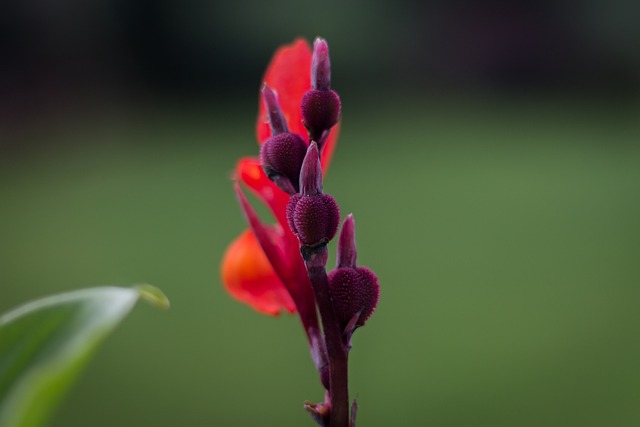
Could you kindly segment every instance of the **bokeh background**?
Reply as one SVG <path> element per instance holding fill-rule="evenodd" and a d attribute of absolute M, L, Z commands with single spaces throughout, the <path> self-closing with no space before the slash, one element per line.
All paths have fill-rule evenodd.
<path fill-rule="evenodd" d="M 140 306 L 99 352 L 52 422 L 52 426 L 312 426 L 301 402 L 323 397 L 296 317 L 265 318 L 231 299 L 222 288 L 218 266 L 226 246 L 245 226 L 231 189 L 230 174 L 238 157 L 257 153 L 254 127 L 260 78 L 274 49 L 298 36 L 326 36 L 331 46 L 334 85 L 345 102 L 341 138 L 325 187 L 357 221 L 360 261 L 379 273 L 383 293 L 377 313 L 355 337 L 351 358 L 351 393 L 360 400 L 359 426 L 640 426 L 640 102 L 640 3 L 627 1 L 349 1 L 217 2 L 153 0 L 25 1 L 0 5 L 0 312 L 42 295 L 98 284 L 152 283 L 167 292 L 174 306 L 167 313 Z"/>

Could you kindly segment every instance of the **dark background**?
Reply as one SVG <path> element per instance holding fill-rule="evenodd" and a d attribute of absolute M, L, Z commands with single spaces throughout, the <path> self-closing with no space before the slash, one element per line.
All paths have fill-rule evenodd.
<path fill-rule="evenodd" d="M 428 102 L 428 96 L 467 97 L 471 94 L 485 95 L 524 93 L 530 96 L 562 95 L 584 98 L 601 97 L 627 101 L 637 94 L 640 71 L 640 58 L 638 54 L 640 6 L 635 2 L 616 0 L 605 3 L 597 1 L 503 1 L 475 2 L 467 0 L 421 2 L 401 1 L 332 1 L 319 4 L 302 1 L 267 2 L 257 1 L 219 2 L 151 0 L 43 1 L 27 1 L 4 4 L 0 15 L 1 101 L 3 124 L 30 123 L 53 112 L 75 114 L 96 109 L 164 105 L 190 107 L 195 103 L 223 105 L 254 95 L 264 67 L 275 47 L 297 36 L 312 38 L 319 34 L 331 41 L 333 60 L 341 65 L 334 82 L 353 101 L 390 94 L 413 97 L 420 103 Z"/>
<path fill-rule="evenodd" d="M 257 154 L 254 129 L 260 79 L 275 48 L 298 37 L 325 36 L 331 46 L 333 84 L 344 102 L 342 133 L 324 188 L 338 199 L 344 214 L 354 212 L 358 229 L 359 260 L 379 274 L 383 291 L 377 314 L 356 334 L 351 360 L 351 393 L 361 401 L 360 425 L 505 426 L 626 426 L 640 424 L 640 344 L 638 336 L 640 284 L 640 134 L 638 93 L 640 80 L 640 11 L 637 1 L 482 2 L 460 1 L 240 2 L 66 0 L 10 2 L 0 7 L 0 311 L 41 295 L 98 284 L 154 283 L 168 294 L 174 306 L 166 313 L 141 306 L 103 347 L 55 419 L 53 426 L 313 425 L 302 409 L 302 401 L 323 399 L 296 317 L 267 318 L 232 300 L 221 287 L 218 269 L 226 245 L 245 228 L 228 179 L 239 156 Z"/>

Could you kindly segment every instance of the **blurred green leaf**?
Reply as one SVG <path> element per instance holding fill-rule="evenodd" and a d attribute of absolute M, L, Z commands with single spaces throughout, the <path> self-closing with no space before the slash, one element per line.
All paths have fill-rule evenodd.
<path fill-rule="evenodd" d="M 43 298 L 26 304 L 0 317 L 0 427 L 34 427 L 42 425 L 46 420 L 98 346 L 130 311 L 140 297 L 160 307 L 168 308 L 168 300 L 162 292 L 149 285 L 139 285 L 132 288 L 110 287 L 100 287 L 75 291 Z"/>

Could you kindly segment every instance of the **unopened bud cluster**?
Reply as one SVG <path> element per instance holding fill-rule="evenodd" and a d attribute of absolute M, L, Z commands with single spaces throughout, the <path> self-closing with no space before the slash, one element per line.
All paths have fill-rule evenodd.
<path fill-rule="evenodd" d="M 263 143 L 260 154 L 261 161 L 266 174 L 271 179 L 282 189 L 291 195 L 300 191 L 299 184 L 299 178 L 303 160 L 308 147 L 302 136 L 289 132 L 276 95 L 272 89 L 265 85 L 262 91 L 262 96 L 267 112 L 272 133 L 272 137 Z M 322 39 L 317 39 L 314 44 L 311 71 L 311 78 L 312 88 L 304 94 L 301 103 L 302 120 L 308 132 L 310 142 L 316 143 L 320 152 L 331 128 L 339 121 L 341 110 L 341 102 L 337 93 L 330 89 L 330 63 L 327 42 Z"/>
<path fill-rule="evenodd" d="M 309 144 L 299 135 L 290 132 L 279 106 L 277 96 L 269 87 L 264 86 L 262 93 L 269 119 L 272 135 L 262 146 L 260 155 L 263 168 L 268 177 L 291 196 L 286 211 L 289 227 L 299 240 L 303 254 L 324 249 L 327 244 L 338 232 L 340 217 L 340 210 L 334 198 L 322 191 L 322 172 L 320 158 L 323 144 L 332 128 L 339 120 L 341 112 L 341 102 L 337 93 L 330 89 L 330 63 L 327 42 L 318 38 L 314 44 L 311 72 L 312 88 L 304 94 L 301 103 L 302 120 L 308 131 Z M 333 308 L 341 329 L 350 335 L 357 327 L 362 326 L 375 310 L 379 296 L 379 285 L 376 275 L 368 268 L 356 266 L 355 230 L 353 218 L 350 214 L 344 223 L 339 241 L 337 268 L 328 274 L 328 284 Z"/>
<path fill-rule="evenodd" d="M 322 172 L 317 144 L 313 141 L 308 150 L 302 166 L 302 172 L 300 176 L 300 193 L 292 196 L 287 207 L 287 217 L 290 228 L 304 246 L 315 247 L 327 244 L 335 235 L 338 229 L 340 217 L 339 206 L 333 197 L 322 192 Z"/>
<path fill-rule="evenodd" d="M 338 243 L 337 258 L 337 267 L 329 273 L 329 291 L 331 295 L 336 313 L 343 329 L 348 331 L 364 325 L 367 319 L 373 314 L 378 302 L 380 290 L 377 277 L 369 268 L 356 266 L 357 255 L 355 237 L 355 224 L 352 215 L 349 215 L 344 222 Z"/>

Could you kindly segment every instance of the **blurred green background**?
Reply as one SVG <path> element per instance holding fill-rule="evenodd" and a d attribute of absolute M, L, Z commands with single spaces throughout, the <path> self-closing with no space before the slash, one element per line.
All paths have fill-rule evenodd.
<path fill-rule="evenodd" d="M 378 272 L 382 288 L 379 310 L 355 336 L 351 358 L 351 393 L 360 400 L 359 426 L 627 426 L 640 424 L 640 309 L 640 138 L 637 52 L 630 48 L 636 28 L 627 24 L 632 11 L 619 1 L 601 9 L 588 1 L 577 10 L 566 3 L 477 6 L 470 2 L 438 3 L 328 3 L 313 15 L 299 3 L 266 6 L 261 3 L 103 2 L 91 7 L 69 0 L 44 10 L 5 4 L 1 27 L 8 35 L 0 44 L 11 60 L 3 72 L 0 126 L 0 312 L 42 295 L 98 284 L 152 283 L 165 291 L 173 303 L 168 313 L 140 306 L 99 352 L 53 421 L 52 426 L 312 426 L 302 401 L 323 398 L 296 316 L 265 317 L 232 300 L 221 287 L 218 266 L 227 244 L 245 228 L 228 179 L 239 156 L 257 154 L 254 130 L 258 83 L 272 51 L 299 35 L 324 35 L 331 44 L 335 86 L 344 99 L 341 139 L 324 187 L 357 219 L 359 261 Z"/>

